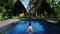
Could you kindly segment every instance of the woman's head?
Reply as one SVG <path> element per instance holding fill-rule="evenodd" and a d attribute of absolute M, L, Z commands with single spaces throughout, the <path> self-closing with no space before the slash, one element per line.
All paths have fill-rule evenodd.
<path fill-rule="evenodd" d="M 29 23 L 29 26 L 31 26 L 31 23 Z"/>

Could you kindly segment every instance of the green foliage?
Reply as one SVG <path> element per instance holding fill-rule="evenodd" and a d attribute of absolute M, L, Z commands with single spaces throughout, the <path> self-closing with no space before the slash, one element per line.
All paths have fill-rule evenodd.
<path fill-rule="evenodd" d="M 24 13 L 20 13 L 22 14 L 19 14 L 19 17 L 24 17 Z"/>
<path fill-rule="evenodd" d="M 14 16 L 11 18 L 17 19 L 18 17 L 19 16 Z"/>
<path fill-rule="evenodd" d="M 14 0 L 8 0 L 8 5 L 11 9 L 14 5 Z"/>
<path fill-rule="evenodd" d="M 5 13 L 7 11 L 4 7 L 0 6 L 0 13 Z"/>
<path fill-rule="evenodd" d="M 54 15 L 49 16 L 51 19 L 51 17 L 55 18 L 56 17 L 56 18 L 60 17 L 60 1 L 58 4 L 58 0 L 46 0 L 53 10 L 56 15 L 57 16 L 52 16 Z M 42 1 L 40 0 L 32 0 L 32 3 L 31 1 L 30 6 L 33 5 L 32 9 L 31 7 L 32 10 L 30 10 L 35 12 L 38 8 L 39 8 Z M 39 11 L 38 10 L 38 12 L 39 12 Z M 43 16 L 42 15 L 42 17 L 43 17 Z M 45 16 L 44 15 L 44 17 L 45 17 Z M 48 16 L 47 16 L 47 17 L 48 17 Z"/>
<path fill-rule="evenodd" d="M 0 12 L 2 15 L 1 14 L 0 16 L 0 20 L 3 20 L 8 19 L 8 16 L 6 16 L 10 11 L 14 4 L 14 0 L 5 0 L 7 1 L 3 0 L 0 0 Z M 4 17 L 3 15 L 4 14 Z M 3 16 L 3 17 L 2 18 L 2 16 Z"/>
<path fill-rule="evenodd" d="M 0 20 L 9 19 L 8 16 L 4 16 L 2 19 L 2 15 L 4 14 L 8 14 L 10 12 L 14 5 L 14 0 L 8 0 L 6 1 L 0 0 Z M 58 3 L 57 1 L 53 0 L 46 0 L 51 7 L 52 5 L 52 8 L 57 15 L 55 16 L 54 17 L 60 18 L 60 2 Z M 33 13 L 40 7 L 41 1 L 42 0 L 32 0 L 32 2 L 30 2 L 28 7 L 29 8 L 30 6 L 31 10 L 31 13 Z M 24 13 L 20 13 L 22 14 L 19 14 L 19 16 L 15 16 L 11 17 L 16 19 L 17 18 L 28 18 L 29 16 L 30 15 L 24 16 Z M 45 18 L 47 15 L 45 13 L 46 16 L 40 16 L 40 15 L 36 17 L 39 18 Z M 31 5 L 33 5 L 33 7 L 31 8 L 30 4 Z M 32 18 L 35 18 L 33 15 Z M 25 1 L 27 0 L 23 0 L 21 1 Z M 50 18 L 52 17 L 50 16 L 49 16 Z M 51 16 L 53 17 L 53 15 Z M 39 14 L 39 11 L 38 12 Z"/>

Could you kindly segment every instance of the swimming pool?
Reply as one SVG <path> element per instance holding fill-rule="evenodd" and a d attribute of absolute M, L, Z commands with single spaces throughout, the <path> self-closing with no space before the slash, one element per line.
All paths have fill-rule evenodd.
<path fill-rule="evenodd" d="M 5 33 L 8 34 L 29 34 L 29 32 L 27 32 L 27 27 L 28 29 L 29 23 L 30 21 L 28 20 L 24 21 L 19 21 L 19 23 L 11 29 Z M 32 24 L 33 30 L 33 34 L 44 34 L 45 30 L 44 26 L 41 24 L 40 23 L 40 22 L 33 20 L 31 22 Z"/>
<path fill-rule="evenodd" d="M 17 23 L 19 24 L 17 24 L 12 28 L 5 33 L 8 34 L 29 34 L 29 32 L 27 30 L 28 27 L 30 22 L 32 23 L 33 30 L 33 34 L 60 34 L 60 27 L 56 24 L 50 23 L 52 22 L 48 22 L 44 20 L 41 20 L 37 19 L 39 20 L 34 20 L 34 19 L 30 21 L 31 20 L 24 19 L 26 20 L 22 20 Z"/>

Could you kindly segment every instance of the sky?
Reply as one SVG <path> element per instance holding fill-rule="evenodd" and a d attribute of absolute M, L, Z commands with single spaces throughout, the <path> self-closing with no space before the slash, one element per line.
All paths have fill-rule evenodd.
<path fill-rule="evenodd" d="M 29 3 L 29 0 L 22 1 L 23 0 L 21 0 L 22 4 L 25 6 L 26 9 Z M 17 1 L 15 0 L 14 0 L 15 2 Z"/>
<path fill-rule="evenodd" d="M 60 0 L 57 0 L 59 1 L 60 1 Z"/>
<path fill-rule="evenodd" d="M 27 1 L 22 1 L 22 2 L 25 7 L 26 9 L 29 3 L 29 0 L 25 0 Z"/>

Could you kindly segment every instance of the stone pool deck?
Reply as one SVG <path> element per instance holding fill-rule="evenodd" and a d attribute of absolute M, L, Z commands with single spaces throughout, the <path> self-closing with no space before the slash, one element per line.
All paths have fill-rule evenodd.
<path fill-rule="evenodd" d="M 46 19 L 43 19 L 47 21 L 55 24 L 60 23 L 60 18 L 54 19 L 56 18 L 50 19 L 52 18 L 48 19 L 50 18 Z"/>
<path fill-rule="evenodd" d="M 0 21 L 0 28 L 1 28 L 12 23 L 17 22 L 21 19 L 7 19 L 9 20 Z"/>

